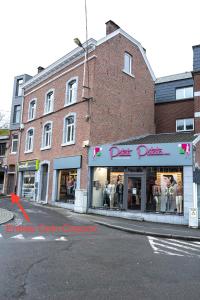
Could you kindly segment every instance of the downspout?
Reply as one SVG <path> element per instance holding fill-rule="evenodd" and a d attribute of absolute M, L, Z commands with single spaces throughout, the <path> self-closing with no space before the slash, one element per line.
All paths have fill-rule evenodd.
<path fill-rule="evenodd" d="M 18 147 L 17 155 L 16 170 L 15 187 L 15 192 L 19 197 L 20 195 L 20 191 L 18 189 L 19 172 L 18 169 L 19 164 L 19 160 L 21 148 L 21 136 L 23 128 L 21 127 L 23 119 L 23 115 L 24 99 L 24 87 L 22 90 L 22 97 L 21 110 L 20 123 L 19 130 Z"/>

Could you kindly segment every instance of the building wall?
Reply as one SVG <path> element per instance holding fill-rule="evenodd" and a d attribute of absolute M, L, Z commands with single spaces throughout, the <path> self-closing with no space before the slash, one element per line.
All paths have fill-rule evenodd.
<path fill-rule="evenodd" d="M 105 43 L 101 44 L 96 51 L 97 58 L 95 64 L 94 87 L 94 97 L 91 108 L 92 112 L 91 119 L 91 137 L 90 144 L 94 145 L 104 143 L 126 139 L 135 136 L 155 132 L 154 115 L 154 83 L 148 70 L 141 53 L 137 46 L 133 45 L 131 42 L 121 35 L 117 35 Z M 124 55 L 125 51 L 131 54 L 133 58 L 133 77 L 123 72 L 124 62 Z"/>
<path fill-rule="evenodd" d="M 195 123 L 195 131 L 196 133 L 200 133 L 200 72 L 195 72 L 193 73 L 194 83 L 194 105 Z"/>
<path fill-rule="evenodd" d="M 179 88 L 184 87 L 193 86 L 194 83 L 192 78 L 187 78 L 189 79 L 177 80 L 169 82 L 166 82 L 158 84 L 155 85 L 155 102 L 158 103 L 168 102 L 175 101 L 179 101 L 181 100 L 176 100 L 176 89 Z"/>
<path fill-rule="evenodd" d="M 156 133 L 165 133 L 176 132 L 176 120 L 178 119 L 193 118 L 194 116 L 194 101 L 192 100 L 180 100 L 182 101 L 162 103 L 160 104 L 156 103 L 155 106 L 155 117 L 156 129 Z"/>
<path fill-rule="evenodd" d="M 87 148 L 83 149 L 83 141 L 89 140 L 89 122 L 86 121 L 85 117 L 88 112 L 88 105 L 87 101 L 82 101 L 83 66 L 83 65 L 69 72 L 58 79 L 56 79 L 49 83 L 48 80 L 40 86 L 29 91 L 25 95 L 24 102 L 23 123 L 25 127 L 22 133 L 20 157 L 20 161 L 23 161 L 35 159 L 42 161 L 46 160 L 50 162 L 49 191 L 49 198 L 50 200 L 52 195 L 53 173 L 53 159 L 55 158 L 69 156 L 82 155 L 82 167 L 81 172 L 83 176 L 81 176 L 81 188 L 87 188 L 87 170 L 86 166 L 87 160 Z M 62 142 L 64 117 L 71 113 L 76 113 L 76 142 L 74 145 L 66 146 L 61 146 Z M 73 77 L 78 77 L 78 82 L 77 103 L 66 107 L 64 107 L 65 102 L 66 82 Z M 43 124 L 44 125 L 48 121 L 52 121 L 53 123 L 52 145 L 51 149 L 45 150 L 41 150 Z M 54 112 L 46 115 L 44 115 L 44 108 L 45 94 L 49 89 L 54 89 Z M 33 152 L 28 154 L 24 153 L 25 149 L 26 131 L 33 126 L 34 130 L 34 148 Z M 32 121 L 28 121 L 28 113 L 29 103 L 33 98 L 37 98 L 36 115 L 36 119 Z M 89 62 L 92 66 L 93 61 Z M 68 68 L 64 69 L 68 71 Z"/>

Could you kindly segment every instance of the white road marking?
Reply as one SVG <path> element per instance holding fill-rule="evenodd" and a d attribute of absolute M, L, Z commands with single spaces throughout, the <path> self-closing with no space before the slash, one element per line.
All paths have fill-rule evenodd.
<path fill-rule="evenodd" d="M 200 257 L 200 251 L 199 247 L 192 242 L 184 242 L 176 240 L 170 239 L 164 239 L 152 237 L 149 236 L 148 239 L 151 246 L 154 251 L 155 254 L 163 254 L 179 256 L 190 256 L 188 257 L 196 256 Z"/>
<path fill-rule="evenodd" d="M 2 238 L 2 234 L 0 232 L 0 238 Z"/>
<path fill-rule="evenodd" d="M 19 234 L 15 236 L 10 237 L 13 239 L 18 239 L 22 240 L 23 239 L 24 240 L 25 239 L 23 235 L 21 234 Z"/>
<path fill-rule="evenodd" d="M 38 237 L 33 237 L 32 240 L 45 240 L 45 237 L 41 236 L 36 236 Z"/>
<path fill-rule="evenodd" d="M 54 240 L 59 241 L 67 241 L 69 240 L 64 237 L 62 235 L 61 237 Z"/>

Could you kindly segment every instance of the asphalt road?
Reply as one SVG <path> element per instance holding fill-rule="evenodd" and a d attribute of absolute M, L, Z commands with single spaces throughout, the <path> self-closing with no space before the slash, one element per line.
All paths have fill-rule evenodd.
<path fill-rule="evenodd" d="M 27 233 L 12 232 L 6 233 L 5 226 L 0 226 L 0 300 L 9 299 L 48 299 L 52 300 L 89 299 L 138 299 L 160 299 L 200 299 L 200 244 L 148 238 L 144 236 L 134 235 L 97 225 L 96 232 L 86 233 L 72 232 L 43 233 L 39 232 Z M 66 223 L 75 226 L 91 226 L 95 225 L 89 219 L 69 213 L 65 216 L 55 210 L 22 202 L 30 217 L 32 226 L 36 228 L 40 224 L 60 226 Z M 17 218 L 9 224 L 28 226 L 21 214 L 15 207 L 11 205 L 9 200 L 0 200 L 0 207 L 15 211 Z"/>

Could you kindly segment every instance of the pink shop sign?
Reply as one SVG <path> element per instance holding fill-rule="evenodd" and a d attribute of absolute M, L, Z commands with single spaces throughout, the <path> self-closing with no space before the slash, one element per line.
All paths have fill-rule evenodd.
<path fill-rule="evenodd" d="M 145 145 L 139 145 L 136 149 L 139 159 L 140 157 L 149 156 L 159 156 L 170 155 L 170 153 L 165 152 L 162 148 L 156 147 L 148 147 Z"/>
<path fill-rule="evenodd" d="M 109 150 L 111 160 L 112 159 L 116 157 L 131 157 L 131 154 L 132 150 L 128 148 L 129 149 L 120 148 L 116 146 L 112 146 Z"/>

